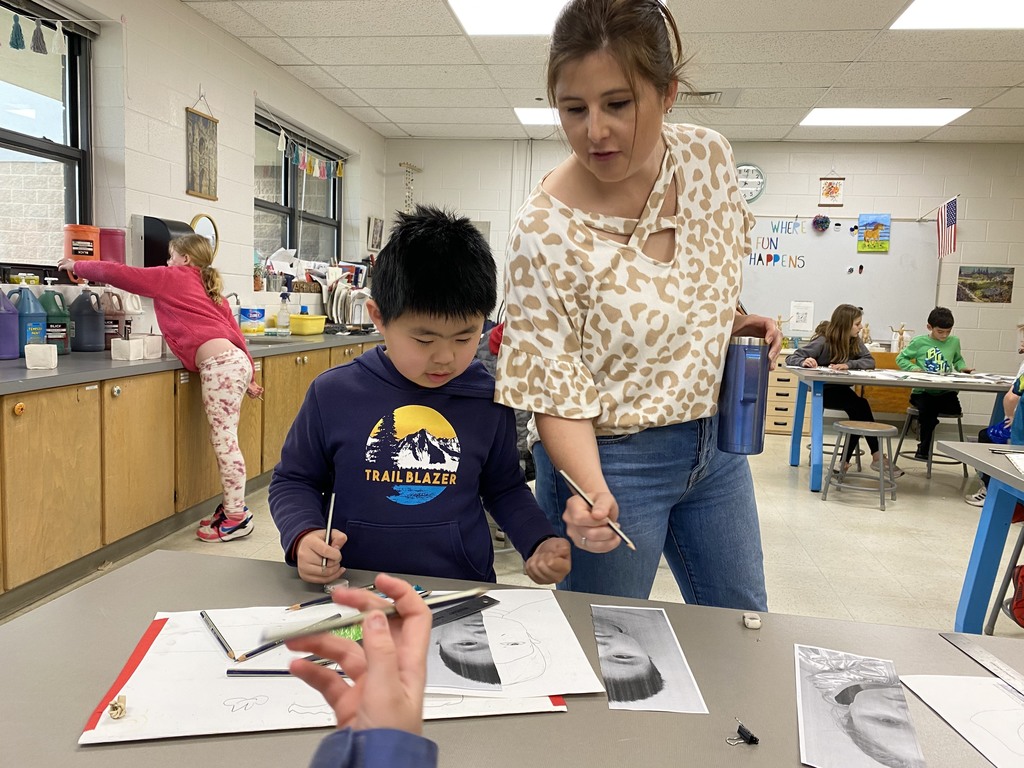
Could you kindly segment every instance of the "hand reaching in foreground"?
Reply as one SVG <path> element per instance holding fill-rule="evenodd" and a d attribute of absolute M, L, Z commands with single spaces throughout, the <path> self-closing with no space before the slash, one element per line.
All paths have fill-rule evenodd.
<path fill-rule="evenodd" d="M 571 568 L 571 547 L 568 540 L 556 537 L 544 540 L 537 547 L 525 565 L 527 574 L 536 584 L 549 584 L 561 582 L 569 572 Z"/>
<path fill-rule="evenodd" d="M 351 685 L 334 671 L 303 660 L 292 661 L 290 668 L 292 673 L 320 692 L 335 712 L 339 729 L 349 727 L 355 729 L 388 728 L 421 734 L 426 671 L 426 656 L 432 623 L 431 611 L 411 585 L 400 579 L 382 574 L 375 580 L 376 588 L 393 599 L 398 614 L 389 620 L 378 610 L 387 606 L 387 601 L 366 589 L 336 589 L 331 592 L 335 603 L 371 612 L 362 625 L 363 637 L 360 645 L 351 640 L 325 633 L 287 642 L 289 649 L 336 660 L 355 685 Z"/>

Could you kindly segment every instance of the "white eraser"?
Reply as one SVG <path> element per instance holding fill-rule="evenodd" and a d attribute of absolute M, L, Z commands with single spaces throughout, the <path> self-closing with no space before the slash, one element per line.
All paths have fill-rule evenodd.
<path fill-rule="evenodd" d="M 144 359 L 160 359 L 163 354 L 163 337 L 159 335 L 147 335 L 141 337 L 144 347 Z"/>
<path fill-rule="evenodd" d="M 32 370 L 51 370 L 57 368 L 57 346 L 52 344 L 25 344 L 25 360 L 26 368 Z"/>
<path fill-rule="evenodd" d="M 128 340 L 115 338 L 111 342 L 111 358 L 114 360 L 143 360 L 145 348 L 141 338 L 129 339 Z"/>
<path fill-rule="evenodd" d="M 761 625 L 761 619 L 759 615 L 755 613 L 748 613 L 743 613 L 743 622 L 745 627 L 749 629 L 760 629 Z"/>

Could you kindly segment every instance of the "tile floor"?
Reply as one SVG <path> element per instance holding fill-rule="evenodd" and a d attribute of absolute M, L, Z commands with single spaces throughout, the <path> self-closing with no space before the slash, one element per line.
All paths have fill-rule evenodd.
<path fill-rule="evenodd" d="M 808 491 L 808 468 L 788 466 L 788 437 L 768 435 L 764 453 L 750 458 L 760 513 L 770 610 L 774 612 L 922 627 L 950 632 L 980 509 L 965 504 L 962 495 L 977 488 L 976 478 L 964 482 L 960 466 L 934 467 L 932 480 L 926 480 L 923 462 L 902 461 L 906 474 L 898 480 L 897 501 L 888 501 L 885 513 L 878 509 L 876 494 L 832 491 L 826 501 Z M 258 520 L 255 531 L 248 538 L 223 544 L 211 544 L 195 540 L 192 525 L 115 564 L 114 568 L 155 549 L 198 551 L 216 555 L 282 560 L 282 550 L 267 508 L 266 488 L 252 493 L 246 501 Z M 498 554 L 496 566 L 499 582 L 528 586 L 518 554 Z M 681 601 L 674 581 L 663 561 L 652 592 L 652 600 Z M 996 635 L 1024 638 L 1024 629 L 1002 616 L 996 624 Z M 1013 526 L 1004 557 L 1008 557 L 1020 527 Z"/>

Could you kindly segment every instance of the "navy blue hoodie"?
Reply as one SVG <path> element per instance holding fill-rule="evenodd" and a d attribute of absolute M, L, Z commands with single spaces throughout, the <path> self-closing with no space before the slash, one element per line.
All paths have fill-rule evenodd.
<path fill-rule="evenodd" d="M 439 388 L 424 388 L 402 377 L 378 345 L 352 362 L 326 371 L 313 382 L 286 439 L 268 491 L 271 514 L 279 530 L 287 562 L 294 566 L 295 541 L 305 530 L 325 528 L 331 494 L 336 495 L 332 526 L 349 537 L 342 549 L 342 566 L 356 569 L 494 582 L 493 553 L 485 507 L 525 559 L 542 539 L 556 535 L 526 483 L 519 463 L 513 410 L 493 402 L 494 379 L 477 360 L 463 374 Z"/>

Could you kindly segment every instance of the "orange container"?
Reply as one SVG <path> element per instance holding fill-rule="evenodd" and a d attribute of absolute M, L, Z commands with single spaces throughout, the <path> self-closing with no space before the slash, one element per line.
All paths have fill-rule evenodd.
<path fill-rule="evenodd" d="M 65 242 L 64 254 L 66 258 L 76 260 L 98 260 L 100 256 L 100 228 L 89 225 L 64 224 Z M 71 279 L 76 283 L 83 282 L 72 275 Z"/>

